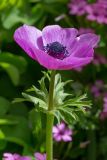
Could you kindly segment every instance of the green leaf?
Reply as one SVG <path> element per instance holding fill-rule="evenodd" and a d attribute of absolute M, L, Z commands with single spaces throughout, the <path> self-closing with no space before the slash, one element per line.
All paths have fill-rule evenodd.
<path fill-rule="evenodd" d="M 0 125 L 14 125 L 18 123 L 17 121 L 13 121 L 6 119 L 0 119 Z"/>
<path fill-rule="evenodd" d="M 33 103 L 35 103 L 33 104 L 37 106 L 38 104 L 40 108 L 47 109 L 47 104 L 42 100 L 38 98 L 25 93 L 23 93 L 21 94 L 25 97 L 24 98 Z"/>
<path fill-rule="evenodd" d="M 13 115 L 27 117 L 28 115 L 28 106 L 27 108 L 26 104 L 22 103 L 18 104 L 20 103 L 15 104 L 17 103 L 13 104 L 12 102 L 9 110 L 8 113 L 8 114 Z"/>
<path fill-rule="evenodd" d="M 53 114 L 56 118 L 58 122 L 59 125 L 61 120 L 60 112 L 57 110 L 53 112 Z"/>
<path fill-rule="evenodd" d="M 20 74 L 17 68 L 14 66 L 8 63 L 0 62 L 0 66 L 5 70 L 11 79 L 14 85 L 18 85 L 19 81 Z"/>
<path fill-rule="evenodd" d="M 7 10 L 4 15 L 3 13 L 2 15 L 2 23 L 4 28 L 9 29 L 11 28 L 16 24 L 22 21 L 19 15 L 20 12 L 19 11 L 17 8 L 13 8 L 11 10 Z"/>
<path fill-rule="evenodd" d="M 5 137 L 5 136 L 1 129 L 0 130 L 0 139 L 4 139 Z"/>
<path fill-rule="evenodd" d="M 78 102 L 74 101 L 74 103 L 71 99 L 71 101 L 69 100 L 65 102 L 62 106 L 66 106 L 64 107 L 69 106 L 82 107 L 86 107 L 90 108 L 91 102 L 92 101 L 86 101 Z"/>
<path fill-rule="evenodd" d="M 21 12 L 18 8 L 14 7 L 10 10 L 11 9 L 8 9 L 3 13 L 1 17 L 2 23 L 4 28 L 9 29 L 10 29 L 15 25 L 18 23 L 22 23 L 29 24 L 29 25 L 33 23 L 31 22 L 34 22 L 34 20 L 32 20 L 32 17 L 29 21 L 29 17 L 25 14 L 23 13 L 22 15 Z"/>
<path fill-rule="evenodd" d="M 9 7 L 11 7 L 15 6 L 16 8 L 16 6 L 19 7 L 23 6 L 25 2 L 23 1 L 25 0 L 17 0 L 19 1 L 15 0 L 0 0 L 0 10 L 6 9 L 5 10 L 9 8 L 9 9 L 12 9 Z"/>
<path fill-rule="evenodd" d="M 65 101 L 64 102 L 62 106 L 67 107 L 65 106 L 69 106 L 80 107 L 78 108 L 82 107 L 84 108 L 85 107 L 89 107 L 89 109 L 91 105 L 91 101 L 85 101 L 84 99 L 88 98 L 87 97 L 85 93 L 84 95 L 78 96 L 80 97 L 71 98 Z"/>
<path fill-rule="evenodd" d="M 16 98 L 11 102 L 14 103 L 20 103 L 26 101 L 30 101 L 28 99 L 22 98 Z"/>
<path fill-rule="evenodd" d="M 0 10 L 4 9 L 7 5 L 7 0 L 1 0 L 0 3 Z"/>
<path fill-rule="evenodd" d="M 20 73 L 26 72 L 25 71 L 27 66 L 27 62 L 26 61 L 22 56 L 18 56 L 8 52 L 2 52 L 0 55 L 0 64 L 2 62 L 10 64 L 16 67 Z"/>
<path fill-rule="evenodd" d="M 9 108 L 10 104 L 10 102 L 6 99 L 2 97 L 0 97 L 0 116 L 1 116 L 5 115 Z"/>
<path fill-rule="evenodd" d="M 32 17 L 32 23 L 36 23 L 41 20 L 42 21 L 43 21 L 44 15 L 45 13 L 43 9 L 42 3 L 40 3 L 36 4 L 34 7 L 33 6 L 31 11 Z M 34 16 L 37 15 L 39 16 Z"/>
<path fill-rule="evenodd" d="M 0 150 L 5 150 L 7 143 L 6 141 L 1 139 L 0 142 Z"/>
<path fill-rule="evenodd" d="M 47 74 L 45 74 L 41 79 L 39 82 L 41 91 L 42 91 L 46 94 L 44 95 L 48 95 L 48 92 L 45 84 L 45 80 L 47 76 Z"/>
<path fill-rule="evenodd" d="M 38 87 L 32 86 L 32 88 L 27 90 L 27 92 L 33 92 L 31 91 L 35 92 L 38 97 L 46 102 L 47 102 L 47 97 L 48 99 L 47 94 L 46 92 L 46 94 L 42 91 L 37 88 Z"/>
<path fill-rule="evenodd" d="M 25 71 L 27 63 L 26 62 L 24 58 L 20 56 L 17 56 L 7 52 L 2 52 L 0 55 L 0 65 L 8 74 L 12 81 L 14 85 L 18 85 L 20 77 L 20 73 L 21 74 Z"/>
<path fill-rule="evenodd" d="M 61 75 L 60 74 L 56 74 L 55 79 L 55 83 L 54 94 L 54 98 L 55 104 L 53 105 L 58 106 L 64 103 L 62 102 L 64 101 L 66 97 L 71 96 L 71 94 L 67 93 L 64 92 L 64 86 L 71 82 L 71 80 L 64 82 L 61 81 Z"/>
<path fill-rule="evenodd" d="M 59 113 L 60 119 L 69 124 L 72 124 L 74 120 L 74 118 L 72 118 L 72 116 L 68 114 L 64 111 L 60 111 Z"/>
<path fill-rule="evenodd" d="M 28 122 L 24 117 L 20 116 L 16 116 L 10 115 L 12 116 L 6 116 L 6 120 L 7 119 L 12 122 L 13 120 L 13 122 L 17 122 L 16 124 L 12 125 L 8 124 L 10 125 L 6 124 L 8 125 L 1 125 L 0 127 L 2 132 L 4 136 L 4 137 L 2 136 L 1 138 L 7 141 L 13 142 L 23 146 L 28 146 L 28 145 L 30 142 L 30 132 L 28 124 Z"/>
<path fill-rule="evenodd" d="M 71 110 L 73 109 L 65 108 L 60 108 L 59 110 L 62 112 L 60 113 L 64 113 L 65 117 L 68 116 L 72 118 L 70 119 L 73 119 L 77 121 L 78 120 L 78 116 L 75 114 L 76 113 Z"/>

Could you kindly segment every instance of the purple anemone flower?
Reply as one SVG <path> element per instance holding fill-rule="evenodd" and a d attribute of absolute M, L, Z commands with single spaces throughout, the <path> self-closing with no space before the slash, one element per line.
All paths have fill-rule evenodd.
<path fill-rule="evenodd" d="M 59 124 L 58 125 L 53 127 L 53 136 L 54 140 L 58 142 L 61 141 L 67 142 L 72 141 L 72 137 L 71 137 L 73 133 L 71 129 L 68 128 L 65 124 L 66 123 L 61 122 L 63 123 Z"/>
<path fill-rule="evenodd" d="M 31 158 L 27 156 L 20 156 L 19 154 L 13 153 L 15 154 L 8 153 L 4 153 L 3 156 L 3 160 L 31 160 Z"/>
<path fill-rule="evenodd" d="M 44 154 L 46 153 L 42 154 L 38 152 L 37 152 L 33 155 L 35 155 L 36 160 L 46 160 L 46 154 Z"/>
<path fill-rule="evenodd" d="M 74 69 L 78 67 L 83 66 L 91 62 L 93 58 L 93 54 L 94 52 L 93 48 L 96 46 L 99 41 L 99 36 L 90 33 L 81 35 L 77 38 L 78 32 L 75 28 L 61 28 L 60 26 L 56 25 L 46 26 L 42 31 L 32 26 L 24 25 L 20 27 L 15 31 L 14 36 L 15 41 L 19 44 L 30 57 L 36 61 L 37 61 L 43 66 L 48 69 L 57 70 L 65 70 Z"/>

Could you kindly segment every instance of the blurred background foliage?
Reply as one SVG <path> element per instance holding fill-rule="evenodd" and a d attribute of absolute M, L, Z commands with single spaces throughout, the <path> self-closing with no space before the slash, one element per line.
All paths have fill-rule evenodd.
<path fill-rule="evenodd" d="M 41 70 L 46 70 L 35 62 L 29 58 L 19 46 L 17 46 L 13 39 L 13 35 L 16 28 L 23 24 L 33 25 L 40 29 L 47 25 L 54 24 L 58 24 L 64 27 L 74 27 L 78 28 L 82 27 L 87 28 L 91 28 L 95 30 L 95 32 L 101 36 L 101 41 L 98 48 L 96 48 L 96 52 L 103 54 L 105 57 L 107 54 L 107 49 L 106 45 L 107 41 L 107 29 L 106 25 L 98 24 L 95 22 L 90 22 L 85 19 L 84 16 L 79 17 L 69 15 L 69 11 L 67 6 L 70 0 L 0 0 L 0 158 L 4 152 L 16 152 L 21 154 L 32 155 L 36 151 L 45 152 L 45 146 L 44 142 L 45 134 L 45 114 L 36 112 L 33 105 L 28 102 L 16 104 L 17 103 L 12 103 L 13 99 L 17 97 L 21 97 L 21 92 L 32 86 L 32 84 L 38 86 L 38 81 L 42 75 Z M 91 98 L 93 104 L 92 109 L 88 113 L 86 117 L 81 117 L 80 122 L 74 122 L 69 126 L 74 129 L 73 142 L 71 143 L 63 143 L 65 142 L 57 143 L 55 141 L 55 154 L 57 158 L 65 160 L 75 159 L 84 160 L 96 160 L 100 159 L 107 160 L 107 121 L 100 121 L 99 116 L 103 104 L 101 99 L 95 100 L 93 96 L 90 92 L 90 85 L 94 83 L 97 79 L 103 79 L 104 82 L 107 83 L 107 64 L 95 66 L 92 64 L 83 69 L 81 72 L 73 71 L 61 71 L 62 76 L 63 80 L 72 79 L 75 81 L 67 87 L 68 90 L 74 89 L 75 94 L 79 94 L 87 92 L 90 100 Z M 89 0 L 89 4 L 95 2 L 95 0 Z M 83 143 L 88 141 L 90 143 Z"/>

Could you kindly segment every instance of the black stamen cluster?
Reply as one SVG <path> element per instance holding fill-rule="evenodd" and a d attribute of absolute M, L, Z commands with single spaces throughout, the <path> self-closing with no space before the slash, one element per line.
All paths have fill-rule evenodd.
<path fill-rule="evenodd" d="M 65 46 L 64 46 L 58 42 L 52 42 L 54 43 L 46 44 L 48 45 L 44 47 L 45 51 L 51 56 L 55 58 L 63 60 L 65 58 L 69 56 L 69 54 Z"/>

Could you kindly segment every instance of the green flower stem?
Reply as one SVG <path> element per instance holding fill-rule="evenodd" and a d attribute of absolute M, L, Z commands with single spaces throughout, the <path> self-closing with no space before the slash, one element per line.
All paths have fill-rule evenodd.
<path fill-rule="evenodd" d="M 53 144 L 52 131 L 54 119 L 54 116 L 50 114 L 50 116 L 48 113 L 47 117 L 47 121 L 46 132 L 46 154 L 47 160 L 53 160 Z"/>
<path fill-rule="evenodd" d="M 51 113 L 52 110 L 54 109 L 53 101 L 54 89 L 55 77 L 55 73 L 57 72 L 53 71 L 52 70 L 50 83 L 49 92 L 49 100 L 48 107 L 48 111 L 50 111 L 50 113 L 47 114 L 47 118 L 46 131 L 46 156 L 47 158 L 45 159 L 49 160 L 53 160 L 53 140 L 52 131 L 54 120 L 54 115 L 52 114 Z"/>

